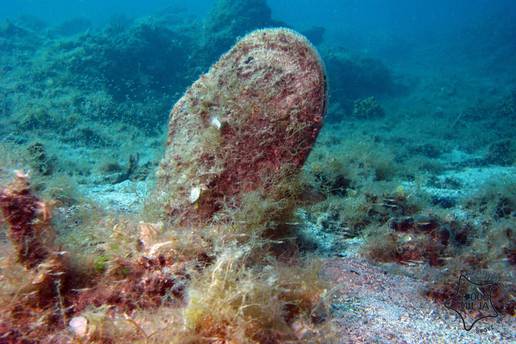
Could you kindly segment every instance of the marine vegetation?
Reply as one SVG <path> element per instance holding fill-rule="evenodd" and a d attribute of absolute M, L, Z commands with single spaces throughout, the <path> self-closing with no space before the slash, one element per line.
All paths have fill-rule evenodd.
<path fill-rule="evenodd" d="M 305 38 L 287 29 L 257 30 L 243 38 L 186 92 L 171 111 L 166 153 L 159 168 L 157 188 L 150 197 L 148 206 L 160 207 L 154 223 L 137 221 L 138 216 L 103 220 L 113 226 L 101 245 L 87 257 L 69 247 L 58 246 L 52 224 L 52 202 L 41 200 L 31 189 L 27 175 L 18 172 L 11 183 L 0 192 L 0 205 L 7 223 L 11 244 L 5 248 L 15 253 L 2 261 L 4 275 L 1 338 L 9 342 L 34 341 L 122 342 L 212 342 L 227 343 L 296 341 L 307 342 L 320 341 L 331 333 L 324 299 L 325 285 L 319 278 L 317 261 L 305 262 L 297 251 L 289 223 L 300 194 L 296 180 L 321 127 L 326 107 L 326 79 L 319 55 Z M 169 320 L 160 323 L 165 315 Z"/>

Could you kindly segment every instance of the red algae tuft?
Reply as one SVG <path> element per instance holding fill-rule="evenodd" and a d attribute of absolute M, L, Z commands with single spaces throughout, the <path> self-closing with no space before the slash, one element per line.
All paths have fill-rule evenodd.
<path fill-rule="evenodd" d="M 21 172 L 17 172 L 15 180 L 10 185 L 0 192 L 0 207 L 6 220 L 9 225 L 9 236 L 15 247 L 18 259 L 25 267 L 30 269 L 35 267 L 43 261 L 51 254 L 45 242 L 44 234 L 49 232 L 44 230 L 49 224 L 51 213 L 48 205 L 40 200 L 31 192 L 27 176 Z"/>
<path fill-rule="evenodd" d="M 327 100 L 326 79 L 323 65 L 318 54 L 305 37 L 287 29 L 268 29 L 255 31 L 242 39 L 188 89 L 171 111 L 166 152 L 158 171 L 158 186 L 160 203 L 165 204 L 165 212 L 176 223 L 183 225 L 201 225 L 210 222 L 218 211 L 225 207 L 238 208 L 243 194 L 255 191 L 274 196 L 279 185 L 297 173 L 309 154 L 321 127 Z"/>

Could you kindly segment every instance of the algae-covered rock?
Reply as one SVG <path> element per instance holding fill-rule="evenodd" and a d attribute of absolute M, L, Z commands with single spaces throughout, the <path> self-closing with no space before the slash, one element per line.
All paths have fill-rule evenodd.
<path fill-rule="evenodd" d="M 516 145 L 513 140 L 509 139 L 503 139 L 505 140 L 500 140 L 493 143 L 489 146 L 485 161 L 490 164 L 495 164 L 503 166 L 508 166 L 513 165 L 516 161 Z"/>
<path fill-rule="evenodd" d="M 338 110 L 336 111 L 329 111 L 328 121 L 338 121 L 342 120 L 345 113 L 352 114 L 355 101 L 373 96 L 378 97 L 388 95 L 401 90 L 403 87 L 395 82 L 391 71 L 384 63 L 379 60 L 349 53 L 337 49 L 323 52 L 322 54 L 328 70 L 330 89 L 330 96 L 332 103 Z"/>
<path fill-rule="evenodd" d="M 353 110 L 352 114 L 354 118 L 368 119 L 372 119 L 384 117 L 385 113 L 383 109 L 377 101 L 375 97 L 367 97 L 367 98 L 356 100 L 353 105 Z"/>
<path fill-rule="evenodd" d="M 324 36 L 326 32 L 325 28 L 321 26 L 314 26 L 302 32 L 303 35 L 309 39 L 311 43 L 317 46 L 319 46 L 324 40 Z"/>
<path fill-rule="evenodd" d="M 244 194 L 255 191 L 274 196 L 278 186 L 296 174 L 308 155 L 321 127 L 327 101 L 325 72 L 319 56 L 306 38 L 290 30 L 284 29 L 256 30 L 242 39 L 212 67 L 207 74 L 201 76 L 175 105 L 170 115 L 168 138 L 166 152 L 158 171 L 158 196 L 165 205 L 166 212 L 173 220 L 183 224 L 202 223 L 208 222 L 216 212 L 223 208 L 238 208 L 239 202 Z"/>
<path fill-rule="evenodd" d="M 67 20 L 62 23 L 58 25 L 53 29 L 53 33 L 62 36 L 71 36 L 79 34 L 85 32 L 90 29 L 91 29 L 93 25 L 91 21 L 86 18 L 82 17 L 77 17 L 79 18 L 74 18 Z"/>
<path fill-rule="evenodd" d="M 51 231 L 42 229 L 49 226 L 51 213 L 47 204 L 43 202 L 36 196 L 31 191 L 27 176 L 21 172 L 17 172 L 15 180 L 5 188 L 0 189 L 0 209 L 9 226 L 9 236 L 14 245 L 18 261 L 23 264 L 26 268 L 32 269 L 50 256 L 51 251 L 47 242 L 51 241 L 44 237 Z"/>
<path fill-rule="evenodd" d="M 60 59 L 66 59 L 65 64 L 72 74 L 68 76 L 75 79 L 74 83 L 81 84 L 84 78 L 89 78 L 96 88 L 107 86 L 106 91 L 118 102 L 129 99 L 147 100 L 148 96 L 157 96 L 165 93 L 174 94 L 188 85 L 186 69 L 189 51 L 193 50 L 193 44 L 186 29 L 181 30 L 165 26 L 155 19 L 140 20 L 126 28 L 121 25 L 116 29 L 112 26 L 100 33 L 88 33 L 61 44 L 57 52 L 63 54 Z"/>
<path fill-rule="evenodd" d="M 331 77 L 332 95 L 336 98 L 341 101 L 347 98 L 358 98 L 373 95 L 389 94 L 393 92 L 395 88 L 394 81 L 390 70 L 379 60 L 361 56 L 355 56 L 339 50 L 332 50 L 323 55 L 328 67 L 328 72 Z"/>
<path fill-rule="evenodd" d="M 271 16 L 271 10 L 266 0 L 217 0 L 209 14 L 204 25 L 204 33 L 203 51 L 206 59 L 210 64 L 223 53 L 233 45 L 237 37 L 240 37 L 256 29 L 277 26 L 285 26 L 285 24 L 273 20 Z"/>
<path fill-rule="evenodd" d="M 52 174 L 54 166 L 54 161 L 48 157 L 45 147 L 41 142 L 36 142 L 28 146 L 27 150 L 31 167 L 39 174 L 48 176 L 48 175 Z"/>

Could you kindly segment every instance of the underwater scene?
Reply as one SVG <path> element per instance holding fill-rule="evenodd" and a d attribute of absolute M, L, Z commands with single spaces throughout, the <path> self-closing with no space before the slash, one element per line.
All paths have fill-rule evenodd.
<path fill-rule="evenodd" d="M 124 0 L 1 0 L 0 5 L 0 343 L 170 343 L 175 344 L 310 343 L 516 343 L 515 309 L 516 215 L 516 2 L 509 0 Z"/>

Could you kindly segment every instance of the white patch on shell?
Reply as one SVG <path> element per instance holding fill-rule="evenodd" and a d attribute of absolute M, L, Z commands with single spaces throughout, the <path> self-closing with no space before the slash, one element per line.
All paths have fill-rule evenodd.
<path fill-rule="evenodd" d="M 79 337 L 83 337 L 86 336 L 88 328 L 88 321 L 85 317 L 81 316 L 76 316 L 71 319 L 69 323 L 69 326 L 72 331 L 75 335 Z"/>
<path fill-rule="evenodd" d="M 211 123 L 210 121 L 211 125 L 212 125 L 218 129 L 220 129 L 222 125 L 219 119 L 216 116 L 211 118 Z"/>
<path fill-rule="evenodd" d="M 199 186 L 192 188 L 190 193 L 189 200 L 192 204 L 196 202 L 200 197 L 201 191 L 201 187 L 197 187 Z"/>

